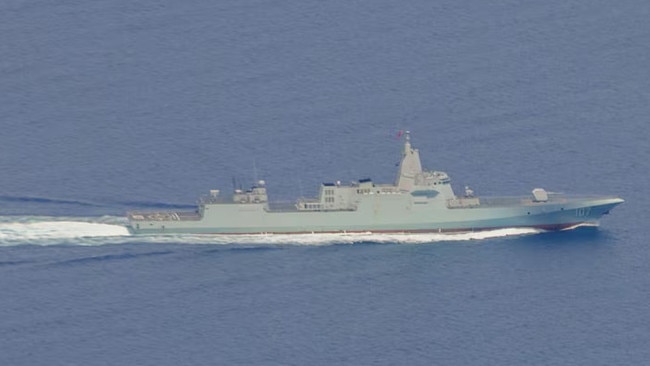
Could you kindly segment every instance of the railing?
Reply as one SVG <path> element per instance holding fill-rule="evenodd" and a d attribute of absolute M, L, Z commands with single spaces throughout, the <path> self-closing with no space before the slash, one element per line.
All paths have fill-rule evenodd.
<path fill-rule="evenodd" d="M 193 221 L 200 220 L 201 218 L 200 214 L 195 211 L 132 211 L 128 213 L 128 219 L 135 221 Z"/>
<path fill-rule="evenodd" d="M 199 204 L 206 204 L 225 203 L 234 203 L 232 196 L 220 196 L 204 195 L 199 198 Z"/>
<path fill-rule="evenodd" d="M 464 208 L 479 207 L 483 201 L 478 198 L 474 197 L 470 197 L 464 198 L 457 197 L 457 198 L 447 200 L 447 204 L 448 208 Z"/>
<path fill-rule="evenodd" d="M 295 202 L 285 201 L 277 201 L 275 202 L 268 202 L 267 205 L 268 211 L 277 212 L 286 212 L 299 211 L 296 207 L 296 203 Z"/>
<path fill-rule="evenodd" d="M 532 198 L 527 196 L 521 196 L 517 197 L 480 197 L 480 206 L 489 206 L 493 207 L 498 206 L 506 206 L 521 205 L 527 203 L 532 203 Z"/>
<path fill-rule="evenodd" d="M 463 200 L 467 200 L 467 198 L 457 198 L 448 201 L 448 206 L 451 208 L 470 207 L 502 207 L 520 205 L 532 205 L 540 203 L 540 202 L 534 200 L 534 196 L 514 196 L 492 197 L 480 197 L 480 205 L 463 205 Z M 586 195 L 566 195 L 559 193 L 548 193 L 548 200 L 542 202 L 545 203 L 565 203 L 573 199 L 604 198 L 609 198 L 608 196 Z"/>

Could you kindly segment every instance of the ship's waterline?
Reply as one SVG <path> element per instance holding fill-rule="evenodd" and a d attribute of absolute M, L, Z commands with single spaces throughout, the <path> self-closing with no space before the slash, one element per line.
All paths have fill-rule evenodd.
<path fill-rule="evenodd" d="M 348 185 L 338 182 L 321 184 L 318 197 L 310 199 L 302 198 L 291 204 L 269 203 L 265 181 L 259 181 L 248 191 L 236 190 L 226 197 L 218 190 L 211 190 L 209 195 L 202 197 L 195 211 L 134 211 L 128 213 L 129 230 L 136 234 L 179 233 L 202 234 L 257 234 L 352 233 L 361 232 L 384 233 L 448 233 L 489 230 L 501 228 L 538 228 L 546 230 L 562 230 L 584 224 L 597 225 L 602 216 L 624 201 L 620 197 L 606 196 L 580 196 L 551 193 L 539 188 L 534 189 L 530 196 L 510 197 L 478 197 L 467 186 L 464 195 L 458 197 L 452 189 L 449 176 L 444 172 L 422 170 L 419 151 L 411 146 L 410 136 L 407 132 L 396 181 L 392 184 L 377 184 L 366 178 Z"/>

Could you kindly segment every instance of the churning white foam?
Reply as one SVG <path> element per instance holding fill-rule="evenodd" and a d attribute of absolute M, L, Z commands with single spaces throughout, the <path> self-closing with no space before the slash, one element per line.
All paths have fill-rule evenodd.
<path fill-rule="evenodd" d="M 119 223 L 119 218 L 112 217 L 90 218 L 56 217 L 3 217 L 0 221 L 0 245 L 35 244 L 39 245 L 67 243 L 78 243 L 83 245 L 84 239 L 91 238 L 95 239 L 99 238 L 120 237 L 128 236 L 129 233 L 125 226 Z"/>

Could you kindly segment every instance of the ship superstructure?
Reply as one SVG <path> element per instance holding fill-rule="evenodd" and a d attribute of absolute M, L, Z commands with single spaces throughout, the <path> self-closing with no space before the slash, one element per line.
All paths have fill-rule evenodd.
<path fill-rule="evenodd" d="M 531 195 L 518 197 L 477 197 L 468 186 L 462 196 L 457 196 L 452 189 L 450 177 L 445 172 L 423 170 L 418 150 L 412 147 L 409 133 L 407 131 L 396 180 L 393 184 L 378 184 L 369 179 L 362 179 L 350 184 L 342 184 L 338 181 L 321 185 L 317 197 L 309 199 L 301 198 L 291 204 L 269 202 L 265 182 L 260 180 L 248 190 L 237 189 L 230 195 L 222 195 L 219 190 L 211 190 L 209 195 L 200 198 L 196 211 L 136 211 L 128 213 L 129 230 L 134 233 L 252 234 L 279 233 L 286 234 L 309 233 L 369 232 L 458 232 L 520 227 L 558 230 L 586 224 L 597 225 L 601 217 L 624 200 L 613 196 L 578 196 L 550 193 L 540 188 L 534 189 Z"/>

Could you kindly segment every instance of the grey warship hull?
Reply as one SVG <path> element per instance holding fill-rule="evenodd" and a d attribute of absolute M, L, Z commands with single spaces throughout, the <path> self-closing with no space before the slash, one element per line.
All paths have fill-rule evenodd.
<path fill-rule="evenodd" d="M 211 196 L 203 197 L 195 211 L 136 211 L 128 213 L 129 229 L 132 233 L 141 234 L 185 233 L 190 234 L 267 234 L 338 233 L 368 232 L 376 233 L 461 232 L 487 230 L 502 228 L 538 228 L 548 230 L 560 230 L 582 225 L 598 225 L 601 217 L 624 200 L 611 196 L 576 196 L 549 193 L 536 188 L 531 196 L 513 197 L 475 197 L 469 188 L 464 196 L 456 196 L 451 188 L 449 176 L 442 172 L 421 170 L 418 150 L 412 148 L 407 134 L 396 184 L 376 184 L 366 178 L 348 186 L 337 183 L 324 183 L 320 188 L 320 196 L 313 199 L 301 199 L 290 205 L 268 203 L 263 180 L 247 192 L 238 190 L 230 197 L 222 197 L 217 190 L 211 191 Z"/>
<path fill-rule="evenodd" d="M 397 197 L 391 200 L 373 197 L 353 211 L 325 212 L 277 211 L 269 210 L 265 204 L 218 206 L 214 209 L 207 204 L 202 215 L 198 213 L 168 212 L 135 212 L 128 214 L 131 221 L 130 230 L 135 233 L 251 234 L 269 233 L 282 234 L 355 232 L 397 233 L 430 232 L 456 232 L 486 230 L 501 228 L 526 227 L 550 230 L 559 230 L 582 225 L 598 225 L 600 218 L 623 201 L 618 197 L 563 197 L 554 198 L 544 203 L 536 203 L 525 197 L 499 198 L 511 204 L 486 203 L 474 208 L 453 208 L 437 207 L 430 203 L 415 204 L 406 197 Z"/>

